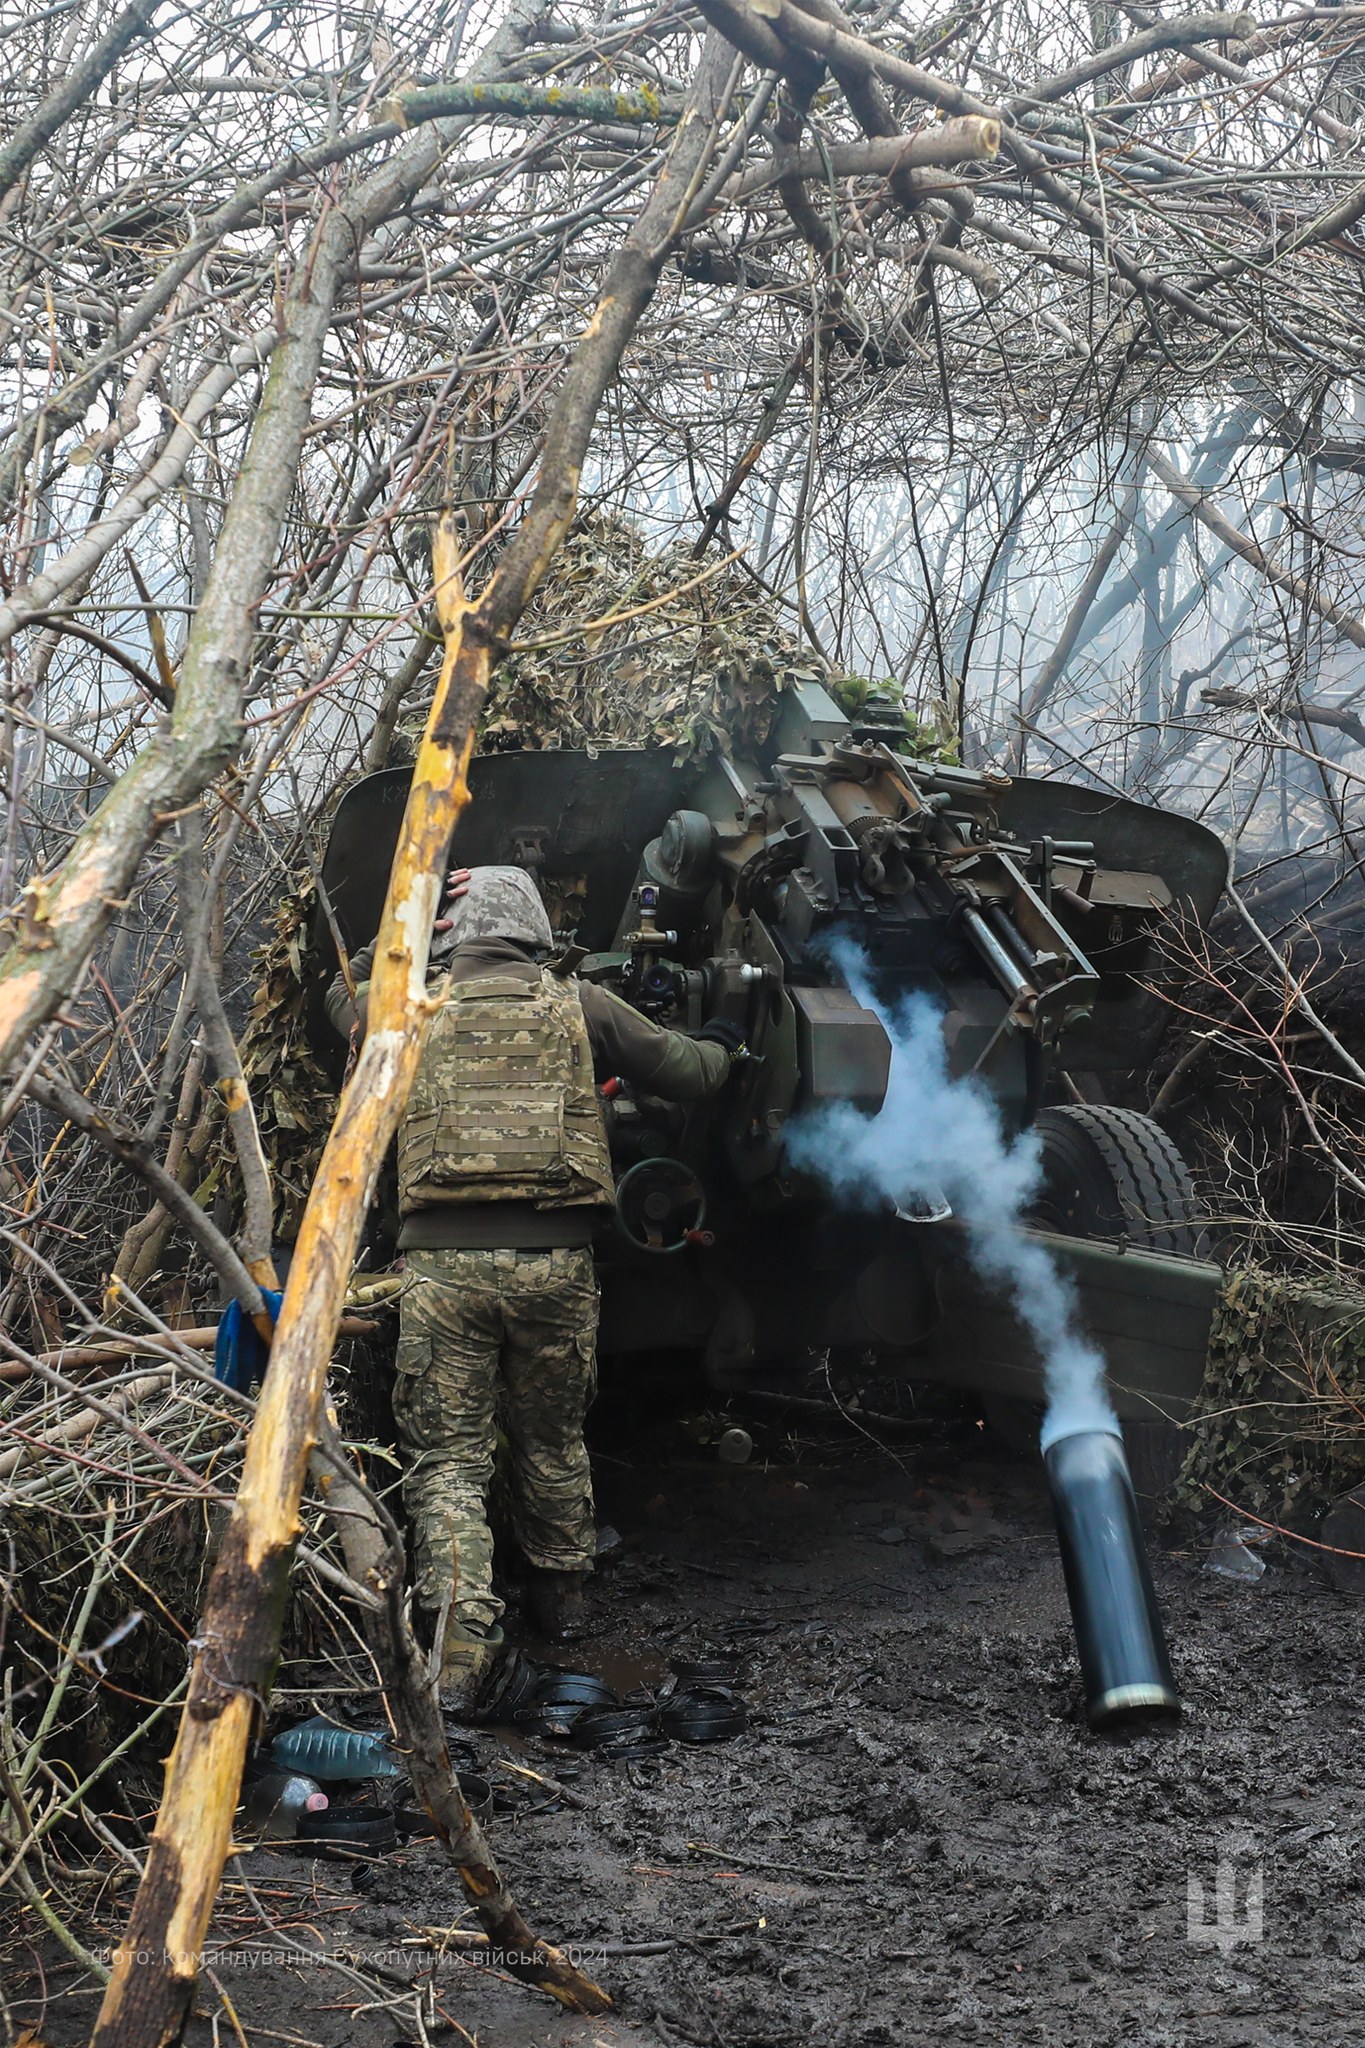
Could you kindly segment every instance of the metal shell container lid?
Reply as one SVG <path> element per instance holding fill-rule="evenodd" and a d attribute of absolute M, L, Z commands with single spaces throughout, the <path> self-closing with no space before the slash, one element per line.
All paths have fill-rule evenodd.
<path fill-rule="evenodd" d="M 658 1718 L 654 1707 L 640 1705 L 631 1707 L 602 1707 L 589 1709 L 580 1715 L 574 1726 L 573 1739 L 581 1747 L 597 1749 L 625 1743 L 632 1743 L 657 1734 Z"/>
<path fill-rule="evenodd" d="M 592 1674 L 549 1670 L 540 1680 L 533 1695 L 534 1705 L 615 1706 L 619 1696 L 610 1684 Z"/>
<path fill-rule="evenodd" d="M 702 1651 L 691 1657 L 677 1656 L 669 1659 L 670 1667 L 681 1685 L 706 1684 L 734 1685 L 744 1677 L 744 1659 L 737 1650 Z"/>
<path fill-rule="evenodd" d="M 499 1659 L 481 1693 L 477 1705 L 477 1717 L 481 1722 L 511 1725 L 518 1711 L 531 1705 L 537 1688 L 546 1673 L 521 1651 L 513 1649 Z"/>
<path fill-rule="evenodd" d="M 397 1846 L 398 1832 L 396 1817 L 392 1809 L 367 1806 L 332 1808 L 325 1812 L 302 1814 L 297 1839 L 362 1853 L 383 1855 Z"/>
<path fill-rule="evenodd" d="M 731 1738 L 744 1732 L 747 1726 L 747 1710 L 744 1702 L 728 1686 L 695 1683 L 677 1690 L 661 1710 L 661 1721 L 665 1733 L 685 1743 L 696 1744 Z"/>
<path fill-rule="evenodd" d="M 514 1718 L 516 1728 L 525 1733 L 555 1740 L 562 1740 L 571 1737 L 577 1723 L 588 1709 L 584 1704 L 568 1702 L 533 1703 L 518 1710 Z"/>

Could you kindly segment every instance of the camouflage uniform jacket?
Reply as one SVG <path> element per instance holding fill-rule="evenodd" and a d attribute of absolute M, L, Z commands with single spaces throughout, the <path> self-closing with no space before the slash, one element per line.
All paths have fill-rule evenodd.
<path fill-rule="evenodd" d="M 698 1101 L 718 1091 L 729 1073 L 729 1058 L 722 1047 L 656 1026 L 624 1002 L 594 984 L 567 982 L 579 999 L 596 1081 L 618 1076 L 651 1093 L 676 1101 Z M 551 1219 L 531 1201 L 479 1203 L 477 1188 L 471 1187 L 472 1201 L 411 1209 L 405 1221 L 399 1247 L 412 1250 L 421 1246 L 583 1244 L 588 1238 L 588 1214 L 563 1212 Z M 507 940 L 482 938 L 461 944 L 449 957 L 451 985 L 522 977 L 529 992 L 541 983 L 543 972 L 523 946 Z M 342 1036 L 348 1036 L 357 1007 L 362 1030 L 374 947 L 369 945 L 354 956 L 350 965 L 356 984 L 356 1007 L 339 972 L 326 996 L 329 1019 Z"/>

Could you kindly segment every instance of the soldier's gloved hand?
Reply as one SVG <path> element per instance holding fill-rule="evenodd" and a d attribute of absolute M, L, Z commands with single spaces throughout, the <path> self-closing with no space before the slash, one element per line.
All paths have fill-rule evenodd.
<path fill-rule="evenodd" d="M 700 1040 L 719 1044 L 729 1056 L 732 1065 L 748 1056 L 748 1049 L 743 1031 L 735 1024 L 723 1018 L 718 1017 L 707 1021 L 695 1035 Z"/>

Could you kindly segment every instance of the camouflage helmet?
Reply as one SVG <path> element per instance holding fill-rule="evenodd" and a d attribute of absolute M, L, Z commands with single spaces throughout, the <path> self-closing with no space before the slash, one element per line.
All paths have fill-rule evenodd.
<path fill-rule="evenodd" d="M 433 934 L 431 957 L 439 960 L 467 941 L 485 938 L 507 939 L 534 949 L 550 949 L 554 941 L 549 919 L 533 878 L 523 869 L 511 866 L 483 866 L 472 868 L 466 893 L 452 903 L 443 902 L 440 915 L 451 919 L 450 930 Z"/>

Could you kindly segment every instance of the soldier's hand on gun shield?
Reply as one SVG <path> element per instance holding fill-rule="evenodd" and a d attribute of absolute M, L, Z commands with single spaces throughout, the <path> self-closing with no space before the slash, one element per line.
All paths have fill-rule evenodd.
<path fill-rule="evenodd" d="M 448 873 L 442 903 L 452 903 L 464 896 L 467 892 L 472 871 L 467 868 L 457 868 Z M 446 932 L 451 928 L 452 920 L 449 916 L 440 916 L 434 921 L 433 930 L 438 933 Z"/>
<path fill-rule="evenodd" d="M 705 1023 L 695 1035 L 698 1040 L 715 1043 L 721 1046 L 729 1056 L 732 1067 L 751 1058 L 743 1030 L 728 1019 L 717 1017 Z"/>

